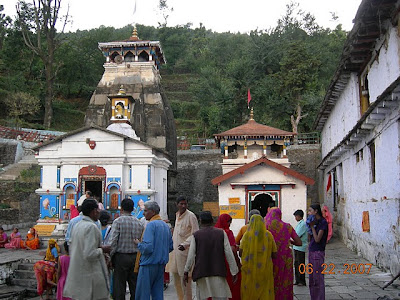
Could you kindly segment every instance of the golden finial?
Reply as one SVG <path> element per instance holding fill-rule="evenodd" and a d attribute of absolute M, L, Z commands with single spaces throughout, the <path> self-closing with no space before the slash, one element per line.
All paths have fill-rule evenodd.
<path fill-rule="evenodd" d="M 126 95 L 126 93 L 124 89 L 123 85 L 121 85 L 119 90 L 118 95 Z"/>
<path fill-rule="evenodd" d="M 128 39 L 130 40 L 134 40 L 135 41 L 139 40 L 139 37 L 138 37 L 136 25 L 135 24 L 132 32 L 132 36 Z"/>
<path fill-rule="evenodd" d="M 252 106 L 250 113 L 250 120 L 254 120 L 254 117 L 253 108 Z"/>

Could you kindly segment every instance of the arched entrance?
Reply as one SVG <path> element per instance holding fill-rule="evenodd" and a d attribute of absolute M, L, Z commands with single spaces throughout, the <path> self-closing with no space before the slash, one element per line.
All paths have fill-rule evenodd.
<path fill-rule="evenodd" d="M 276 204 L 271 195 L 267 193 L 259 193 L 251 202 L 250 210 L 251 209 L 258 209 L 263 217 L 265 217 L 267 213 L 268 209 L 268 207 L 272 207 L 277 205 Z"/>
<path fill-rule="evenodd" d="M 81 168 L 79 172 L 80 193 L 82 194 L 87 190 L 91 191 L 94 197 L 104 200 L 104 196 L 103 191 L 105 190 L 105 186 L 106 172 L 104 168 L 93 165 L 89 165 L 91 166 Z"/>

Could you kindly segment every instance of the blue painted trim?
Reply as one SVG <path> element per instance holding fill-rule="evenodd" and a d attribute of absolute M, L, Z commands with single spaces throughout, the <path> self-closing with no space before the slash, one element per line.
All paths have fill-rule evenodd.
<path fill-rule="evenodd" d="M 148 187 L 150 190 L 151 186 L 151 167 L 152 166 L 148 165 Z"/>
<path fill-rule="evenodd" d="M 129 166 L 129 186 L 131 189 L 132 185 L 132 166 Z"/>
<path fill-rule="evenodd" d="M 281 186 L 279 185 L 271 185 L 267 184 L 266 184 L 264 189 L 263 186 L 264 185 L 251 185 L 247 186 L 247 188 L 249 192 L 252 191 L 278 191 L 276 190 L 280 191 L 281 190 Z"/>
<path fill-rule="evenodd" d="M 76 186 L 77 182 L 77 178 L 64 178 L 64 184 L 67 183 L 69 183 L 70 182 L 75 184 Z"/>
<path fill-rule="evenodd" d="M 41 167 L 40 172 L 40 186 L 42 189 L 43 185 L 43 167 Z"/>
<path fill-rule="evenodd" d="M 57 169 L 57 187 L 60 187 L 60 166 L 58 166 Z"/>

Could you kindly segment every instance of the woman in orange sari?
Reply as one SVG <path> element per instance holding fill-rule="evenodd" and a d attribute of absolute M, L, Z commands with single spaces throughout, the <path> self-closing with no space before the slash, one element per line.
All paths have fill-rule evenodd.
<path fill-rule="evenodd" d="M 26 239 L 21 241 L 21 248 L 29 250 L 32 250 L 39 249 L 40 245 L 40 241 L 37 233 L 35 229 L 35 228 L 31 227 L 26 237 Z"/>

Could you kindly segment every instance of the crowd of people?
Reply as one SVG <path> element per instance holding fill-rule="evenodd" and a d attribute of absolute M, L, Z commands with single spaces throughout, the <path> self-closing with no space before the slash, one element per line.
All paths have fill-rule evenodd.
<path fill-rule="evenodd" d="M 1 226 L 0 229 L 0 248 L 16 249 L 20 249 L 33 250 L 39 249 L 40 245 L 40 240 L 35 228 L 31 227 L 25 238 L 26 239 L 22 239 L 21 234 L 16 226 L 13 230 L 9 237 Z"/>
<path fill-rule="evenodd" d="M 139 220 L 133 215 L 134 203 L 129 197 L 122 200 L 120 216 L 110 224 L 111 216 L 107 211 L 100 209 L 98 202 L 88 193 L 77 208 L 78 212 L 68 225 L 63 246 L 65 255 L 61 255 L 60 248 L 55 240 L 49 239 L 45 258 L 34 265 L 38 293 L 42 299 L 49 299 L 53 288 L 57 286 L 56 299 L 70 300 L 111 299 L 125 300 L 127 284 L 131 300 L 163 299 L 165 271 L 172 274 L 178 300 L 192 299 L 192 282 L 196 282 L 196 298 L 200 300 L 207 299 L 293 299 L 293 285 L 307 285 L 304 270 L 306 253 L 308 249 L 308 263 L 313 265 L 314 272 L 310 273 L 308 283 L 311 299 L 325 299 L 324 277 L 322 267 L 325 257 L 325 247 L 332 235 L 332 218 L 327 207 L 321 208 L 319 204 L 313 204 L 309 207 L 307 221 L 302 210 L 296 210 L 293 215 L 298 223 L 295 229 L 289 224 L 282 221 L 282 213 L 279 207 L 270 207 L 264 219 L 256 209 L 249 211 L 249 222 L 241 228 L 236 237 L 230 228 L 232 217 L 222 213 L 215 224 L 210 212 L 204 211 L 199 214 L 200 228 L 196 215 L 188 209 L 188 200 L 184 197 L 178 197 L 175 225 L 172 231 L 167 221 L 161 219 L 159 205 L 153 201 L 145 202 L 143 214 L 146 221 Z M 24 241 L 16 227 L 8 238 L 0 227 L 0 247 L 34 249 L 40 248 L 39 238 L 34 228 L 30 229 Z"/>

